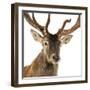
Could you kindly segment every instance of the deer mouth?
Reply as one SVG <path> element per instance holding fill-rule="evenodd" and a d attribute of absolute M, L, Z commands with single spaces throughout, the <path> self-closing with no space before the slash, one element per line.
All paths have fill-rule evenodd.
<path fill-rule="evenodd" d="M 60 58 L 58 57 L 53 57 L 53 60 L 56 62 L 58 62 Z"/>
<path fill-rule="evenodd" d="M 56 64 L 58 64 L 58 63 L 60 59 L 61 58 L 56 58 L 52 61 Z"/>

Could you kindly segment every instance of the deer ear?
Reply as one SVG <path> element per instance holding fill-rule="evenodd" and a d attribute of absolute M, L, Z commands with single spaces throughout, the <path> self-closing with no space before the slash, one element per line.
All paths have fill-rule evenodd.
<path fill-rule="evenodd" d="M 73 35 L 67 35 L 63 37 L 62 37 L 60 41 L 61 41 L 62 44 L 66 44 L 69 43 L 69 42 L 71 39 Z"/>
<path fill-rule="evenodd" d="M 36 31 L 32 30 L 31 31 L 32 35 L 34 39 L 35 40 L 41 42 L 42 42 L 43 37 L 38 33 Z"/>

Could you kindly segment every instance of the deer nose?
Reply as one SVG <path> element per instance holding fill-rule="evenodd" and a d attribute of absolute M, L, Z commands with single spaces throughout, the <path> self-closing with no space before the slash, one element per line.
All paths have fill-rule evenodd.
<path fill-rule="evenodd" d="M 54 54 L 53 53 L 52 58 L 56 61 L 58 61 L 60 59 L 59 56 L 58 56 Z"/>

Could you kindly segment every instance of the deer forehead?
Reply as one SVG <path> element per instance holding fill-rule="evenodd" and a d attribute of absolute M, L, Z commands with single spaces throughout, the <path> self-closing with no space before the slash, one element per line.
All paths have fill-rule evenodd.
<path fill-rule="evenodd" d="M 58 35 L 56 34 L 52 35 L 54 34 L 47 34 L 49 35 L 45 36 L 43 41 L 45 41 L 49 42 L 50 47 L 51 46 L 55 46 L 55 47 L 61 44 L 60 43 L 60 42 L 58 38 Z"/>
<path fill-rule="evenodd" d="M 50 41 L 54 41 L 54 42 L 58 40 L 58 38 L 57 34 L 52 35 L 54 34 L 49 34 L 45 36 L 44 39 L 45 40 Z"/>

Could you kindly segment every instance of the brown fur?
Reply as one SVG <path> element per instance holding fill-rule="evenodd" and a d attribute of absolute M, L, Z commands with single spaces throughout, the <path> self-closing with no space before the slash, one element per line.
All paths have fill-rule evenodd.
<path fill-rule="evenodd" d="M 24 77 L 31 77 L 34 76 L 32 77 L 38 76 L 36 77 L 41 76 L 53 76 L 57 74 L 57 72 L 58 64 L 56 64 L 48 63 L 46 58 L 43 53 L 43 49 L 42 51 L 38 56 L 33 62 L 32 64 L 25 67 L 24 70 Z"/>

